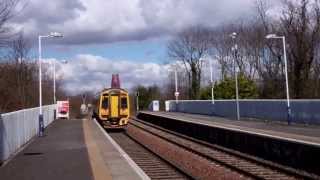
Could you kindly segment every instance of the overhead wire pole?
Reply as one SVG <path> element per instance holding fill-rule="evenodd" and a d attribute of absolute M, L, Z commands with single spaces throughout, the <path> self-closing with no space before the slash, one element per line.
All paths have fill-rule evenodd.
<path fill-rule="evenodd" d="M 285 68 L 285 72 L 286 86 L 286 90 L 287 106 L 287 122 L 289 126 L 291 123 L 291 107 L 290 100 L 289 87 L 288 70 L 287 58 L 286 51 L 286 40 L 285 36 L 278 36 L 275 34 L 270 34 L 265 37 L 268 39 L 281 39 L 283 44 L 283 49 Z"/>
<path fill-rule="evenodd" d="M 236 69 L 236 63 L 237 53 L 237 49 L 238 47 L 236 43 L 236 39 L 237 33 L 234 32 L 231 34 L 230 35 L 234 42 L 234 48 L 232 48 L 234 52 L 233 64 L 234 68 L 235 82 L 236 90 L 235 94 L 236 92 L 236 106 L 237 120 L 240 120 L 240 116 L 239 101 L 239 96 L 238 79 L 238 75 Z"/>

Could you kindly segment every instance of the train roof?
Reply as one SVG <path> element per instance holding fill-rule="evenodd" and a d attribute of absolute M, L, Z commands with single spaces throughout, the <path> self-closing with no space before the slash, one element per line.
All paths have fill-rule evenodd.
<path fill-rule="evenodd" d="M 128 93 L 128 91 L 124 89 L 120 88 L 106 88 L 101 91 L 102 92 L 106 91 L 119 90 L 124 91 Z"/>
<path fill-rule="evenodd" d="M 111 90 L 121 90 L 127 93 L 128 93 L 128 91 L 124 89 L 120 88 L 107 88 L 103 89 L 103 90 L 99 92 L 94 95 L 95 98 L 98 98 L 101 94 L 102 93 L 107 91 L 108 92 Z"/>

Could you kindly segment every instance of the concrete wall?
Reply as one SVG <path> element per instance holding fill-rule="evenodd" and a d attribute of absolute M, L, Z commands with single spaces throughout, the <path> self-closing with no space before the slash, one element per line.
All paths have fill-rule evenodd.
<path fill-rule="evenodd" d="M 6 160 L 13 154 L 16 152 L 33 137 L 37 134 L 39 129 L 38 118 L 39 112 L 39 108 L 33 108 L 31 109 L 26 109 L 14 112 L 12 112 L 0 115 L 0 163 Z M 54 105 L 47 106 L 43 106 L 44 124 L 46 128 L 54 119 L 54 109 L 57 107 Z"/>
<path fill-rule="evenodd" d="M 244 118 L 254 118 L 268 120 L 287 121 L 287 111 L 286 100 L 240 100 L 240 116 Z M 208 115 L 212 115 L 230 118 L 236 118 L 236 104 L 234 100 L 216 100 L 214 105 L 211 101 L 179 101 L 177 105 L 175 101 L 170 101 L 170 111 L 179 112 L 198 114 Z M 291 103 L 292 118 L 292 122 L 301 123 L 316 124 L 320 124 L 320 100 L 292 100 Z"/>

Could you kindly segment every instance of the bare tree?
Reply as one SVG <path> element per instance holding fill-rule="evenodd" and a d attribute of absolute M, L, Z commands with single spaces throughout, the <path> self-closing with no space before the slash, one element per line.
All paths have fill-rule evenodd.
<path fill-rule="evenodd" d="M 316 50 L 319 44 L 320 36 L 320 9 L 319 0 L 300 0 L 299 2 L 286 0 L 284 4 L 285 8 L 281 19 L 281 23 L 283 30 L 284 35 L 287 37 L 289 46 L 288 49 L 288 56 L 290 72 L 290 78 L 293 82 L 292 85 L 293 93 L 294 97 L 298 98 L 307 97 L 311 95 L 310 93 L 306 93 L 309 85 L 310 85 L 310 77 L 312 66 L 315 60 Z"/>
<path fill-rule="evenodd" d="M 229 35 L 234 30 L 232 26 L 226 25 L 222 25 L 217 27 L 211 31 L 211 36 L 213 37 L 211 43 L 211 49 L 212 47 L 211 53 L 215 56 L 219 63 L 221 67 L 221 79 L 223 79 L 227 76 L 232 74 L 233 70 L 232 58 L 233 60 L 231 49 L 232 43 L 230 38 Z"/>
<path fill-rule="evenodd" d="M 207 54 L 209 53 L 210 45 L 210 32 L 207 28 L 201 27 L 192 27 L 180 33 L 169 43 L 168 48 L 168 55 L 175 60 L 182 61 L 186 70 L 190 86 L 189 90 L 189 94 L 190 98 L 194 99 L 198 99 L 200 96 L 200 84 L 201 80 L 202 64 L 200 60 Z"/>
<path fill-rule="evenodd" d="M 280 18 L 268 15 L 269 7 L 266 0 L 256 0 L 256 16 L 252 18 L 246 17 L 234 23 L 223 24 L 212 29 L 203 31 L 196 28 L 186 30 L 178 35 L 175 39 L 171 41 L 168 47 L 169 55 L 175 59 L 183 62 L 186 69 L 191 91 L 189 91 L 190 97 L 197 97 L 196 93 L 192 91 L 200 87 L 201 71 L 201 64 L 199 60 L 206 54 L 209 53 L 214 56 L 219 62 L 221 66 L 221 79 L 227 76 L 233 76 L 233 60 L 234 56 L 231 48 L 234 44 L 229 34 L 236 31 L 239 35 L 236 40 L 238 47 L 236 62 L 241 74 L 258 83 L 261 98 L 281 98 L 285 97 L 285 83 L 283 46 L 281 42 L 276 40 L 266 40 L 265 35 L 272 33 L 285 36 L 287 40 L 288 67 L 291 95 L 294 98 L 312 98 L 320 96 L 320 29 L 320 4 L 319 0 L 287 0 L 283 1 L 282 6 L 283 12 Z M 208 40 L 210 43 L 210 49 L 208 46 Z"/>
<path fill-rule="evenodd" d="M 20 98 L 18 99 L 20 107 L 26 107 L 28 106 L 27 102 L 30 102 L 30 96 L 27 96 L 27 90 L 29 85 L 33 83 L 33 74 L 34 73 L 30 72 L 30 68 L 35 68 L 30 66 L 30 62 L 27 62 L 29 54 L 31 47 L 31 45 L 29 41 L 24 37 L 23 32 L 20 32 L 17 36 L 13 41 L 9 43 L 9 48 L 8 59 L 12 61 L 14 61 L 15 71 L 12 75 L 14 77 L 15 81 L 15 83 L 11 86 L 15 85 L 16 93 L 16 95 Z"/>
<path fill-rule="evenodd" d="M 24 38 L 23 33 L 20 33 L 8 46 L 7 52 L 8 50 L 7 60 L 0 62 L 0 99 L 6 99 L 0 102 L 0 110 L 5 111 L 11 111 L 25 108 L 34 107 L 38 106 L 39 101 L 38 92 L 39 88 L 38 73 L 38 64 L 30 58 L 29 53 L 31 47 L 29 41 Z M 43 63 L 43 82 L 42 86 L 43 90 L 43 104 L 53 104 L 53 86 L 52 71 L 50 71 L 49 63 Z M 60 97 L 65 97 L 65 93 L 63 91 L 60 87 L 60 81 L 56 81 L 58 86 L 57 93 Z"/>
<path fill-rule="evenodd" d="M 9 43 L 9 59 L 13 60 L 17 63 L 24 61 L 27 59 L 31 49 L 31 44 L 29 40 L 25 38 L 23 30 L 17 34 L 15 39 Z"/>
<path fill-rule="evenodd" d="M 260 34 L 257 34 L 256 30 L 259 30 L 255 23 L 243 21 L 238 22 L 240 23 L 228 25 L 223 25 L 217 28 L 212 31 L 212 36 L 214 37 L 212 43 L 212 52 L 218 60 L 221 66 L 221 77 L 222 79 L 227 76 L 233 76 L 233 60 L 235 57 L 235 53 L 231 50 L 235 42 L 238 48 L 236 52 L 236 65 L 241 73 L 250 79 L 255 79 L 257 71 L 256 68 L 256 60 L 259 55 L 259 51 L 261 46 L 261 41 Z M 237 32 L 239 35 L 234 42 L 229 35 L 233 32 Z"/>
<path fill-rule="evenodd" d="M 14 10 L 17 5 L 19 1 L 20 0 L 1 0 L 0 3 L 0 46 L 6 45 L 8 38 L 8 33 L 10 29 L 9 28 L 5 26 L 9 19 L 13 17 L 14 13 Z"/>

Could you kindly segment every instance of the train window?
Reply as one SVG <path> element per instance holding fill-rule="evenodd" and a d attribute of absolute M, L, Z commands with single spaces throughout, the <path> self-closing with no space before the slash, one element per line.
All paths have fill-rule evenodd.
<path fill-rule="evenodd" d="M 102 108 L 104 109 L 108 109 L 109 103 L 109 102 L 108 98 L 105 97 L 102 101 Z"/>
<path fill-rule="evenodd" d="M 122 97 L 121 100 L 121 108 L 127 108 L 128 104 L 127 106 L 127 98 L 126 97 Z"/>

